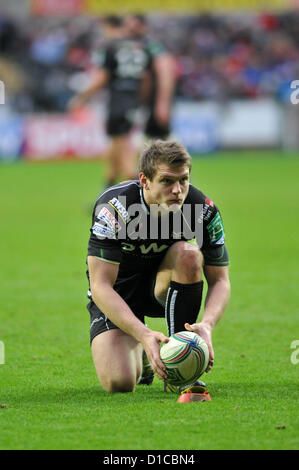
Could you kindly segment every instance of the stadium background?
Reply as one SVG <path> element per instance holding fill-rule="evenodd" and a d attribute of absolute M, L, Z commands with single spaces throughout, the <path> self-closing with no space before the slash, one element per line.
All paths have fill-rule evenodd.
<path fill-rule="evenodd" d="M 163 11 L 158 1 L 142 2 L 151 24 L 151 32 L 176 54 L 178 79 L 172 132 L 185 143 L 193 156 L 192 180 L 219 205 L 224 219 L 231 264 L 232 297 L 224 318 L 215 329 L 213 342 L 216 360 L 213 372 L 206 377 L 212 399 L 211 403 L 186 405 L 182 412 L 174 396 L 165 395 L 157 378 L 151 387 L 139 387 L 134 394 L 111 396 L 99 388 L 89 350 L 89 321 L 86 303 L 85 255 L 90 223 L 90 205 L 104 181 L 100 158 L 108 143 L 104 128 L 105 92 L 74 118 L 65 113 L 66 102 L 74 91 L 85 84 L 89 73 L 88 55 L 92 45 L 102 39 L 96 16 L 112 12 L 110 2 L 91 0 L 0 1 L 0 80 L 5 84 L 5 104 L 0 104 L 0 137 L 1 259 L 0 282 L 0 449 L 298 449 L 298 229 L 298 105 L 291 103 L 291 81 L 299 79 L 298 60 L 298 1 L 231 1 L 187 2 L 163 2 Z M 149 326 L 165 331 L 164 320 L 155 320 Z M 134 9 L 139 2 L 127 1 L 126 10 Z M 121 1 L 113 1 L 113 11 L 120 12 Z M 134 136 L 140 141 L 140 129 L 136 128 Z"/>
<path fill-rule="evenodd" d="M 176 56 L 178 82 L 172 124 L 173 134 L 186 145 L 193 154 L 212 152 L 217 149 L 264 148 L 298 149 L 299 108 L 290 103 L 291 82 L 298 75 L 298 35 L 299 13 L 291 9 L 294 2 L 284 0 L 258 2 L 248 1 L 238 3 L 228 2 L 221 6 L 221 2 L 185 2 L 184 8 L 174 1 L 163 2 L 163 10 L 159 11 L 159 2 L 144 2 L 141 10 L 148 14 L 151 36 L 159 40 Z M 90 51 L 101 44 L 103 33 L 96 17 L 110 11 L 124 12 L 136 7 L 139 2 L 127 2 L 125 8 L 115 1 L 111 10 L 110 2 L 91 0 L 54 1 L 44 0 L 25 1 L 19 2 L 1 2 L 0 45 L 1 60 L 0 78 L 5 85 L 6 104 L 0 108 L 0 159 L 43 159 L 67 157 L 91 158 L 101 156 L 107 148 L 108 142 L 105 132 L 105 92 L 98 93 L 82 113 L 70 116 L 66 112 L 66 105 L 71 96 L 89 83 L 91 71 Z M 137 140 L 141 130 L 137 125 L 132 136 Z"/>

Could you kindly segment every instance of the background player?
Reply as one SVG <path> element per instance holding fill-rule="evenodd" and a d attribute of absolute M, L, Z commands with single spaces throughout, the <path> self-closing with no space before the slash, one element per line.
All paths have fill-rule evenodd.
<path fill-rule="evenodd" d="M 121 180 L 135 178 L 137 157 L 136 152 L 131 140 L 130 132 L 135 123 L 137 110 L 140 104 L 141 86 L 146 72 L 151 66 L 151 56 L 146 46 L 142 41 L 126 36 L 121 17 L 109 16 L 104 21 L 106 36 L 109 40 L 104 50 L 95 51 L 93 55 L 93 61 L 97 68 L 93 82 L 88 89 L 72 98 L 69 104 L 69 109 L 73 110 L 81 106 L 97 91 L 106 86 L 109 91 L 108 118 L 107 123 L 107 133 L 111 138 L 111 143 L 107 158 L 109 166 L 108 186 L 112 185 Z"/>
<path fill-rule="evenodd" d="M 144 151 L 139 162 L 140 170 L 139 179 L 118 185 L 106 190 L 97 201 L 93 214 L 93 222 L 88 250 L 88 272 L 90 283 L 90 302 L 87 306 L 91 316 L 90 336 L 93 357 L 99 380 L 108 392 L 132 392 L 142 375 L 142 353 L 144 349 L 154 371 L 161 380 L 166 380 L 165 369 L 160 357 L 159 344 L 168 340 L 163 333 L 150 330 L 144 323 L 144 316 L 166 317 L 169 334 L 186 329 L 200 334 L 208 344 L 211 362 L 213 361 L 212 330 L 221 317 L 229 300 L 230 286 L 228 271 L 228 256 L 224 241 L 224 231 L 221 217 L 217 206 L 199 190 L 189 184 L 191 158 L 182 145 L 175 142 L 156 141 Z M 202 247 L 188 243 L 193 236 L 175 232 L 170 216 L 169 233 L 167 240 L 161 233 L 164 216 L 151 218 L 153 204 L 163 208 L 167 216 L 173 212 L 183 219 L 184 207 L 191 207 L 189 224 L 195 232 L 198 227 L 202 227 Z M 131 218 L 129 212 L 133 204 L 138 204 L 146 222 L 147 230 L 141 233 L 143 221 L 134 236 L 131 236 Z M 202 300 L 203 274 L 206 279 L 208 287 L 202 321 L 196 323 Z M 160 227 L 154 239 L 151 230 L 151 223 L 157 223 Z M 196 210 L 199 204 L 203 204 L 203 212 L 199 219 Z"/>
<path fill-rule="evenodd" d="M 152 56 L 152 65 L 146 80 L 144 82 L 144 98 L 148 108 L 147 118 L 144 131 L 146 136 L 150 139 L 168 139 L 170 132 L 170 126 L 172 102 L 176 84 L 176 67 L 174 57 L 166 50 L 162 44 L 155 41 L 151 41 L 147 36 L 148 30 L 147 18 L 143 15 L 128 15 L 124 21 L 124 27 L 128 35 L 143 41 L 147 46 Z"/>

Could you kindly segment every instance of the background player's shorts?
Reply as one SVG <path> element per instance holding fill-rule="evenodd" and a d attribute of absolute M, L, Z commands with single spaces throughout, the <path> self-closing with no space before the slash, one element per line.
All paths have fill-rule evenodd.
<path fill-rule="evenodd" d="M 116 115 L 110 114 L 108 118 L 107 125 L 107 134 L 112 137 L 115 136 L 119 136 L 128 134 L 131 130 L 133 126 L 133 122 L 129 119 L 127 118 L 125 114 L 121 115 Z"/>
<path fill-rule="evenodd" d="M 153 114 L 154 113 L 151 113 L 146 123 L 145 128 L 145 133 L 147 137 L 154 138 L 165 139 L 169 136 L 170 132 L 170 126 L 169 122 L 167 125 L 162 125 L 159 123 L 157 121 Z"/>
<path fill-rule="evenodd" d="M 110 136 L 118 136 L 128 134 L 131 130 L 135 123 L 136 118 L 136 114 L 138 107 L 138 103 L 135 96 L 129 93 L 117 92 L 112 92 L 111 95 L 108 108 L 107 133 Z"/>
<path fill-rule="evenodd" d="M 144 323 L 144 317 L 165 317 L 164 307 L 155 299 L 154 290 L 156 275 L 156 270 L 152 272 L 141 274 L 136 274 L 124 279 L 118 279 L 114 287 L 114 288 L 129 306 L 135 315 Z M 95 336 L 110 329 L 119 328 L 111 322 L 107 317 L 95 304 L 91 299 L 87 307 L 90 313 L 90 319 L 91 323 L 90 330 L 90 344 Z"/>

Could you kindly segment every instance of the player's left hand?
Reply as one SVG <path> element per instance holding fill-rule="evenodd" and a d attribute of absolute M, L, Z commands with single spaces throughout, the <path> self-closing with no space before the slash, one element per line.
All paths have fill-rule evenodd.
<path fill-rule="evenodd" d="M 191 325 L 189 323 L 185 323 L 185 327 L 187 331 L 191 331 L 194 332 L 199 335 L 206 341 L 209 351 L 209 362 L 206 371 L 207 374 L 211 369 L 213 365 L 214 361 L 214 352 L 212 344 L 212 330 L 211 326 L 206 323 L 200 322 L 202 323 L 195 323 Z"/>
<path fill-rule="evenodd" d="M 167 379 L 166 368 L 160 357 L 160 343 L 166 343 L 170 340 L 163 333 L 156 331 L 149 330 L 148 334 L 144 334 L 141 343 L 147 355 L 149 361 L 154 372 L 160 380 L 164 381 Z"/>
<path fill-rule="evenodd" d="M 74 112 L 83 107 L 85 103 L 85 100 L 79 95 L 75 95 L 77 96 L 72 97 L 68 103 L 67 106 L 67 110 L 70 112 Z"/>

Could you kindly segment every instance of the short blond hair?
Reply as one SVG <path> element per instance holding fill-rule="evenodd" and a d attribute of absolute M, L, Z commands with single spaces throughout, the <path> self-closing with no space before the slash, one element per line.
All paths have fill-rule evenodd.
<path fill-rule="evenodd" d="M 169 166 L 187 166 L 191 173 L 192 162 L 191 157 L 186 149 L 181 143 L 174 141 L 168 141 L 156 140 L 142 152 L 139 161 L 139 172 L 142 172 L 148 178 L 152 180 L 155 175 L 157 168 L 160 164 L 165 164 Z"/>

